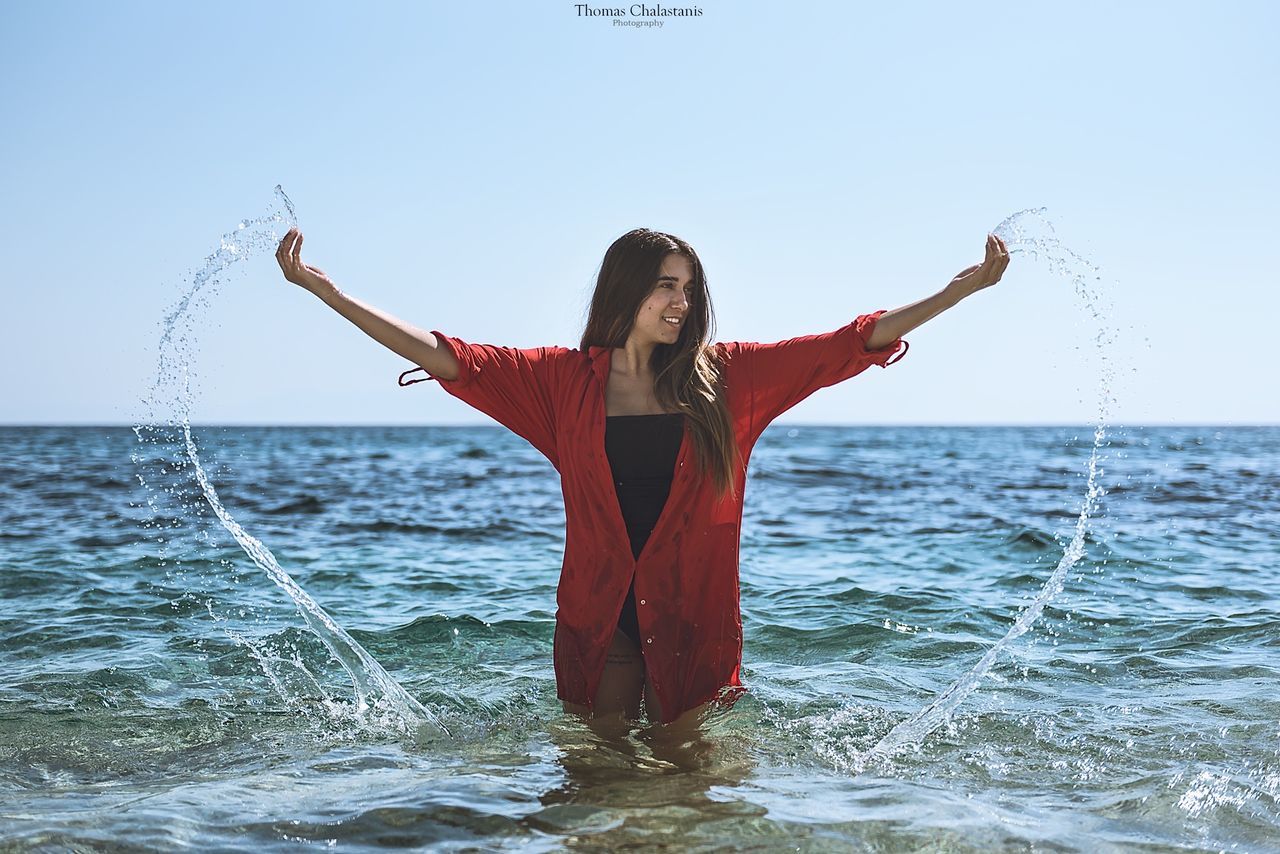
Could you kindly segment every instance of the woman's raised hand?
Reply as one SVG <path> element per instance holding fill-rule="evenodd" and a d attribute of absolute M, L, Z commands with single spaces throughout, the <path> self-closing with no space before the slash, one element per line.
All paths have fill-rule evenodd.
<path fill-rule="evenodd" d="M 276 251 L 276 258 L 287 281 L 294 283 L 317 295 L 337 287 L 323 271 L 316 267 L 307 265 L 301 261 L 300 252 L 303 241 L 303 235 L 297 227 L 293 227 L 285 235 Z"/>
<path fill-rule="evenodd" d="M 985 259 L 981 264 L 971 266 L 960 272 L 948 285 L 948 289 L 959 292 L 961 296 L 967 296 L 998 282 L 1009 263 L 1009 252 L 1003 240 L 994 234 L 988 234 Z"/>

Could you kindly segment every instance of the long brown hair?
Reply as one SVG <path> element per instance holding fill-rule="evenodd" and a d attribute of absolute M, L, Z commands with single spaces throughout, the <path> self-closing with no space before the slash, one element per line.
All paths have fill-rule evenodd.
<path fill-rule="evenodd" d="M 708 338 L 714 335 L 714 314 L 702 263 L 689 243 L 673 235 L 642 228 L 623 234 L 609 247 L 600 268 L 580 348 L 585 353 L 591 347 L 623 348 L 641 307 L 656 286 L 664 258 L 671 253 L 687 257 L 692 268 L 693 295 L 676 343 L 655 345 L 649 362 L 655 378 L 655 395 L 662 408 L 685 414 L 701 474 L 711 477 L 720 496 L 732 490 L 740 460 L 731 421 L 723 393 L 721 369 Z"/>

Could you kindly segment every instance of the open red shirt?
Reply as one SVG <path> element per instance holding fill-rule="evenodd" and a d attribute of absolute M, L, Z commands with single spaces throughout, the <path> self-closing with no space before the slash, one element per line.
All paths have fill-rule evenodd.
<path fill-rule="evenodd" d="M 557 596 L 554 663 L 559 699 L 591 708 L 633 574 L 644 662 L 662 711 L 662 724 L 717 697 L 736 697 L 741 689 L 742 630 L 739 605 L 738 560 L 746 467 L 752 447 L 770 422 L 817 390 L 855 376 L 873 364 L 886 368 L 910 346 L 900 338 L 876 352 L 865 348 L 882 310 L 864 315 L 835 331 L 772 343 L 722 342 L 713 345 L 721 359 L 724 391 L 742 458 L 742 468 L 734 473 L 737 497 L 717 498 L 711 480 L 698 477 L 687 426 L 667 502 L 638 559 L 633 557 L 605 449 L 605 388 L 611 367 L 611 349 L 591 346 L 588 353 L 556 346 L 524 349 L 469 343 L 432 331 L 457 359 L 461 373 L 452 381 L 433 376 L 443 389 L 522 436 L 549 459 L 560 475 L 566 513 L 566 545 Z"/>

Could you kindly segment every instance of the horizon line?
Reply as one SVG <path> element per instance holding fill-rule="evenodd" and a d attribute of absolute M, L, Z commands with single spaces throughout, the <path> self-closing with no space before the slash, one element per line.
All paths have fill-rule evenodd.
<path fill-rule="evenodd" d="M 1037 422 L 923 422 L 916 423 L 880 422 L 788 422 L 772 422 L 768 427 L 817 428 L 875 427 L 881 428 L 1020 427 L 1052 427 L 1097 428 L 1097 423 L 1073 423 L 1053 421 Z M 460 423 L 388 423 L 376 422 L 360 423 L 326 422 L 234 422 L 198 422 L 189 424 L 192 428 L 234 427 L 282 429 L 291 428 L 413 428 L 490 428 L 509 429 L 496 422 Z M 1218 423 L 1208 422 L 1156 422 L 1136 423 L 1114 422 L 1102 425 L 1108 427 L 1139 428 L 1170 427 L 1241 428 L 1280 427 L 1280 422 Z M 137 426 L 157 426 L 133 422 L 0 422 L 0 428 L 133 428 Z"/>

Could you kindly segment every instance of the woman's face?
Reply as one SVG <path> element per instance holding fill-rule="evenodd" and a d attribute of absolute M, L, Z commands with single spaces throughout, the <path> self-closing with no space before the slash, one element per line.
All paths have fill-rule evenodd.
<path fill-rule="evenodd" d="M 639 309 L 631 335 L 653 343 L 671 344 L 676 342 L 688 316 L 693 298 L 695 286 L 692 280 L 693 268 L 689 258 L 673 253 L 667 255 L 664 259 L 652 292 Z"/>

